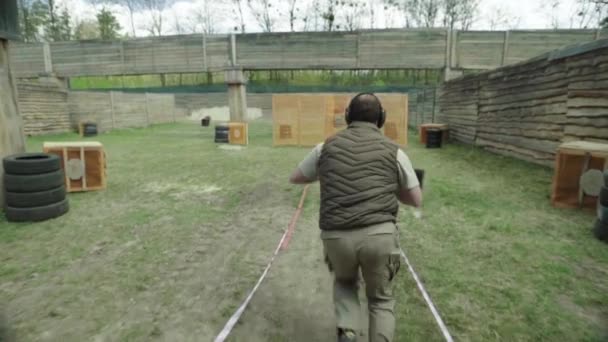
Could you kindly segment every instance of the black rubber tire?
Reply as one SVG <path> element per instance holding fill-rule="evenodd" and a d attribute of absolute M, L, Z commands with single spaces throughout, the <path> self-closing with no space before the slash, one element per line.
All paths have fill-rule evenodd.
<path fill-rule="evenodd" d="M 608 186 L 604 186 L 601 190 L 599 196 L 599 200 L 600 204 L 605 205 L 603 206 L 608 206 Z"/>
<path fill-rule="evenodd" d="M 8 221 L 13 222 L 38 222 L 58 217 L 63 215 L 69 211 L 69 203 L 67 199 L 64 199 L 63 201 L 44 206 L 29 208 L 20 208 L 6 207 L 5 213 Z"/>
<path fill-rule="evenodd" d="M 3 164 L 4 170 L 6 174 L 17 175 L 31 175 L 47 173 L 59 170 L 61 168 L 60 159 L 57 155 L 41 153 L 26 153 L 22 154 L 17 154 L 3 158 Z"/>
<path fill-rule="evenodd" d="M 53 172 L 34 175 L 19 175 L 5 174 L 4 177 L 5 188 L 7 192 L 28 193 L 49 190 L 57 188 L 65 184 L 64 173 L 61 169 Z"/>
<path fill-rule="evenodd" d="M 27 208 L 44 206 L 63 201 L 66 197 L 66 193 L 65 186 L 63 185 L 54 189 L 39 192 L 25 193 L 5 192 L 5 201 L 7 206 L 15 208 Z"/>
<path fill-rule="evenodd" d="M 596 220 L 593 231 L 595 237 L 600 240 L 608 242 L 608 223 L 600 221 L 601 220 Z"/>

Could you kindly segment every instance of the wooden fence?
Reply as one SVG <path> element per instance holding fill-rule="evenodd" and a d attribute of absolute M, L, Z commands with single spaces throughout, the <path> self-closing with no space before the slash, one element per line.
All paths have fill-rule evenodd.
<path fill-rule="evenodd" d="M 71 91 L 68 95 L 68 108 L 73 126 L 80 121 L 92 121 L 97 123 L 100 130 L 105 131 L 120 128 L 126 128 L 145 127 L 154 124 L 173 122 L 185 116 L 185 112 L 177 110 L 175 106 L 175 99 L 173 94 L 153 94 L 143 93 L 103 92 Z"/>
<path fill-rule="evenodd" d="M 172 122 L 186 116 L 186 110 L 178 108 L 175 103 L 175 96 L 171 94 L 163 94 L 108 92 L 68 91 L 65 86 L 53 78 L 42 78 L 38 80 L 21 80 L 17 83 L 19 107 L 25 135 L 34 135 L 60 133 L 74 131 L 80 121 L 91 121 L 97 123 L 99 131 L 105 131 L 121 128 L 145 127 L 154 124 Z"/>
<path fill-rule="evenodd" d="M 553 165 L 556 148 L 563 142 L 574 140 L 587 140 L 608 143 L 608 39 L 551 52 L 523 63 L 472 76 L 465 77 L 445 83 L 440 90 L 440 105 L 439 121 L 450 125 L 450 137 L 463 142 L 480 146 L 488 150 L 545 165 Z"/>
<path fill-rule="evenodd" d="M 443 29 L 409 29 L 342 32 L 269 33 L 228 35 L 186 35 L 132 39 L 119 41 L 103 41 L 95 40 L 29 44 L 11 43 L 11 61 L 14 74 L 18 77 L 35 77 L 42 73 L 54 73 L 60 77 L 173 73 L 221 71 L 233 64 L 248 70 L 263 69 L 442 69 L 448 67 L 454 69 L 490 69 L 522 61 L 569 44 L 592 41 L 603 36 L 605 32 L 596 30 L 478 31 L 450 31 Z"/>

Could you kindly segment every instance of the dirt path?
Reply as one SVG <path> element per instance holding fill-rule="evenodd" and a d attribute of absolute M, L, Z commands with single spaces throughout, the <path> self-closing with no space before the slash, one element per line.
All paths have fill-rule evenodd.
<path fill-rule="evenodd" d="M 259 290 L 229 340 L 236 341 L 329 341 L 334 333 L 331 284 L 331 278 L 322 259 L 322 246 L 319 236 L 317 217 L 308 207 L 299 221 L 294 234 L 287 250 L 280 253 L 273 266 L 266 281 Z M 318 189 L 311 189 L 309 197 L 318 196 Z"/>

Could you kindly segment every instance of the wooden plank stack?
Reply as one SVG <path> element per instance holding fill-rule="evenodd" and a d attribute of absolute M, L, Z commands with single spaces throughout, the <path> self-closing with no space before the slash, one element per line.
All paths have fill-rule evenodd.
<path fill-rule="evenodd" d="M 18 98 L 20 114 L 23 122 L 24 133 L 28 135 L 36 135 L 69 132 L 71 129 L 71 124 L 67 101 L 68 93 L 66 89 L 57 82 L 41 80 L 22 80 L 17 84 L 18 92 Z"/>
<path fill-rule="evenodd" d="M 477 124 L 479 113 L 478 109 L 479 101 L 479 78 L 475 76 L 467 76 L 444 84 L 439 91 L 439 105 L 440 109 L 437 122 L 446 123 L 451 128 L 450 137 L 454 140 L 472 145 L 475 141 L 477 132 Z"/>
<path fill-rule="evenodd" d="M 475 75 L 466 76 L 446 83 L 442 86 L 440 101 L 441 122 L 449 123 L 451 130 L 450 135 L 455 139 L 466 143 L 479 145 L 490 151 L 545 165 L 553 165 L 557 147 L 563 142 L 573 140 L 608 141 L 608 100 L 606 100 L 608 84 L 608 41 L 598 41 L 592 47 L 583 45 L 579 48 L 570 48 L 543 55 L 526 62 Z"/>

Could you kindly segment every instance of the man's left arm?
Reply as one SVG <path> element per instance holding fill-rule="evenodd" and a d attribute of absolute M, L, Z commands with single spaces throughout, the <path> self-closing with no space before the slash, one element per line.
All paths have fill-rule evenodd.
<path fill-rule="evenodd" d="M 296 169 L 292 173 L 289 180 L 291 184 L 308 184 L 314 182 L 318 179 L 318 163 L 321 151 L 323 144 L 319 144 L 302 160 Z"/>

